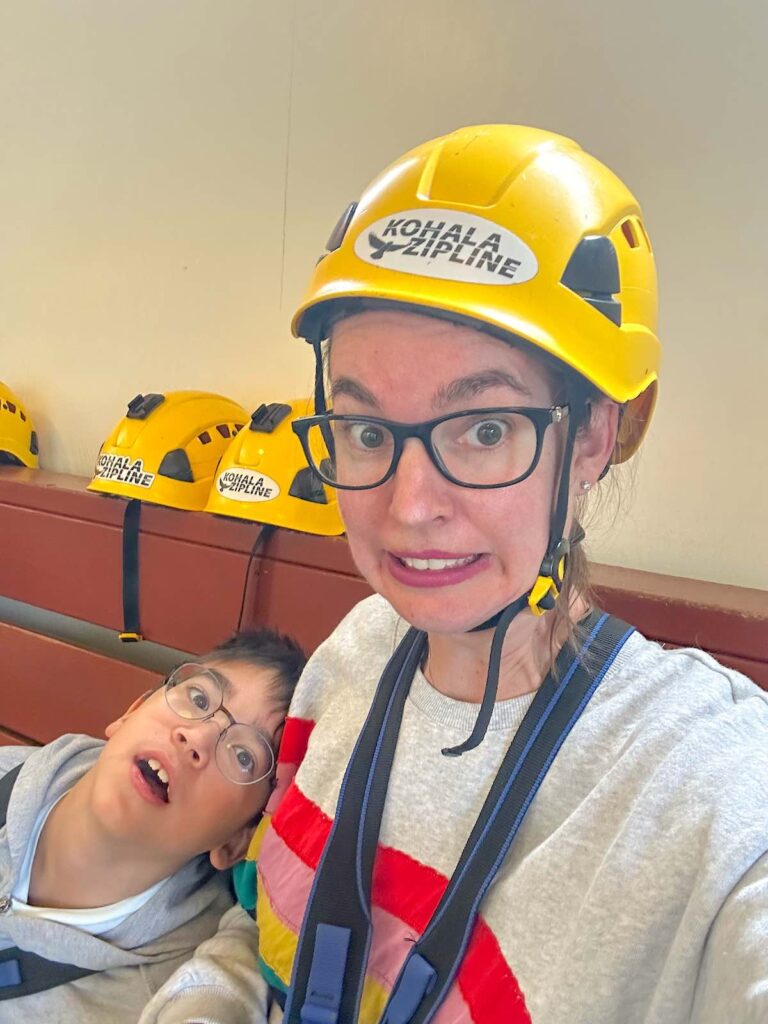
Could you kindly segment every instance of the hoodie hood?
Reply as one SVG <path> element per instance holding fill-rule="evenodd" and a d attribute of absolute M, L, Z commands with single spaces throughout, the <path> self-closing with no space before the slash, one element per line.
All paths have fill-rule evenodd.
<path fill-rule="evenodd" d="M 215 931 L 217 920 L 232 903 L 228 888 L 228 874 L 215 871 L 206 856 L 198 856 L 166 880 L 150 899 L 113 929 L 96 937 L 69 925 L 7 912 L 0 916 L 0 949 L 15 945 L 44 957 L 98 970 L 127 966 L 141 966 L 175 958 L 190 951 Z M 63 796 L 96 762 L 105 742 L 83 735 L 66 735 L 41 748 L 0 747 L 0 776 L 23 761 L 9 802 L 6 827 L 0 830 L 0 897 L 9 895 L 15 887 L 35 822 L 42 808 Z"/>

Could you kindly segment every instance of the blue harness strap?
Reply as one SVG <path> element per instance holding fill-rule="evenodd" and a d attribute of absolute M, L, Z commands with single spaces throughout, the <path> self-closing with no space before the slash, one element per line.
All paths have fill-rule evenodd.
<path fill-rule="evenodd" d="M 428 1024 L 447 995 L 467 948 L 482 899 L 499 870 L 524 817 L 553 760 L 633 628 L 605 613 L 594 611 L 578 627 L 583 642 L 577 654 L 565 649 L 540 687 L 507 752 L 450 881 L 426 929 L 410 950 L 384 1009 L 380 1024 Z M 285 1012 L 285 1024 L 356 1024 L 371 938 L 371 880 L 387 787 L 405 701 L 427 637 L 412 628 L 388 662 L 345 774 L 331 834 L 318 867 L 303 920 Z M 344 956 L 340 956 L 338 931 L 343 933 Z"/>
<path fill-rule="evenodd" d="M 381 1024 L 409 1024 L 425 996 L 431 992 L 436 982 L 437 974 L 433 966 L 423 957 L 418 952 L 408 957 L 399 978 L 398 983 L 389 1000 Z"/>
<path fill-rule="evenodd" d="M 313 959 L 305 1001 L 301 1009 L 301 1024 L 337 1024 L 339 1012 L 350 937 L 349 929 L 321 923 L 317 930 L 316 955 Z"/>

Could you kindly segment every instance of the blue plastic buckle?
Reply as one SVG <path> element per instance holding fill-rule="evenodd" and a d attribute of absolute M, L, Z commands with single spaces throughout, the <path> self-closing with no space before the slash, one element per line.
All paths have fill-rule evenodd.
<path fill-rule="evenodd" d="M 18 959 L 10 959 L 0 963 L 0 988 L 5 988 L 19 985 L 23 982 Z"/>
<path fill-rule="evenodd" d="M 326 924 L 318 924 L 315 935 L 315 944 L 305 1000 L 300 1013 L 301 1024 L 337 1024 L 343 991 L 344 979 L 348 949 L 351 935 L 350 929 Z"/>
<path fill-rule="evenodd" d="M 406 963 L 399 980 L 391 995 L 382 1024 L 408 1024 L 416 1012 L 425 995 L 431 991 L 436 979 L 436 971 L 421 954 L 414 953 Z"/>

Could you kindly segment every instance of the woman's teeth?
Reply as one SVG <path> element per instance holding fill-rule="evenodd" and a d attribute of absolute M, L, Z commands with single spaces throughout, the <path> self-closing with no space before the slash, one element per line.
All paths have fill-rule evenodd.
<path fill-rule="evenodd" d="M 169 778 L 167 773 L 159 761 L 153 758 L 149 758 L 147 762 L 152 769 L 156 774 L 160 780 L 162 782 L 167 785 L 169 781 Z"/>
<path fill-rule="evenodd" d="M 478 556 L 474 555 L 470 555 L 462 558 L 454 559 L 439 559 L 433 558 L 425 559 L 401 557 L 400 560 L 403 564 L 410 568 L 418 570 L 437 571 L 463 566 L 475 561 Z"/>

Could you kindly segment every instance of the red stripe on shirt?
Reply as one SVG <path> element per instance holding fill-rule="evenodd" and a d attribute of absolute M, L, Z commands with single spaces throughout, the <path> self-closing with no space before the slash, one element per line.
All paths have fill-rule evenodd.
<path fill-rule="evenodd" d="M 495 934 L 479 916 L 456 979 L 473 1019 L 484 1024 L 531 1024 L 522 992 L 500 949 Z M 372 902 L 421 933 L 429 921 L 448 883 L 448 879 L 433 868 L 394 848 L 379 846 L 374 869 L 372 892 Z M 332 820 L 304 795 L 294 781 L 272 820 L 272 826 L 286 845 L 312 869 L 316 869 L 332 826 Z"/>
<path fill-rule="evenodd" d="M 290 717 L 286 719 L 278 755 L 278 763 L 290 763 L 300 765 L 305 755 L 309 739 L 315 725 L 313 720 Z"/>

